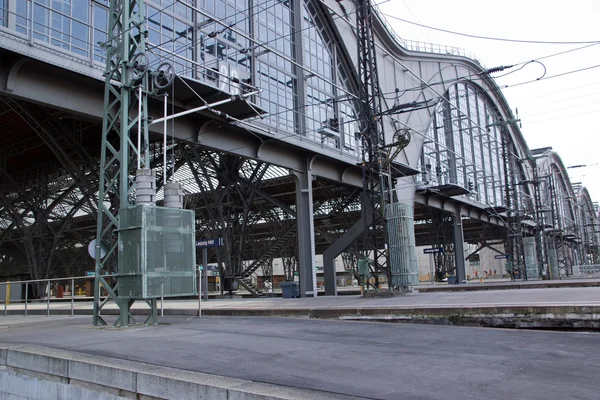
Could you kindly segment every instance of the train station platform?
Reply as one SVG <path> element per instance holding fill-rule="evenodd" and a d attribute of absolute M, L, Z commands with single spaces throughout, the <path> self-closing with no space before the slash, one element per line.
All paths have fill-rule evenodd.
<path fill-rule="evenodd" d="M 435 400 L 506 399 L 510 398 L 560 400 L 568 398 L 597 399 L 598 337 L 596 333 L 493 329 L 469 327 L 371 323 L 293 318 L 249 317 L 202 317 L 166 316 L 157 327 L 140 325 L 125 329 L 91 327 L 89 316 L 9 316 L 0 319 L 0 396 L 8 392 L 8 398 L 77 400 L 84 399 L 111 400 L 133 398 L 142 400 L 175 399 L 271 400 L 278 399 L 380 399 Z"/>
<path fill-rule="evenodd" d="M 197 300 L 166 300 L 157 326 L 133 324 L 128 328 L 92 327 L 91 320 L 92 303 L 75 301 L 74 316 L 70 316 L 69 304 L 52 304 L 49 317 L 45 303 L 29 304 L 27 318 L 17 312 L 18 304 L 8 306 L 7 317 L 0 316 L 0 389 L 0 397 L 66 399 L 229 399 L 491 399 L 524 398 L 532 399 L 597 398 L 595 371 L 599 369 L 597 324 L 600 320 L 600 287 L 564 287 L 560 288 L 420 293 L 416 291 L 402 296 L 364 298 L 356 295 L 294 299 L 219 299 L 202 302 L 200 319 Z M 580 330 L 564 332 L 523 329 L 487 329 L 480 326 L 502 326 Z M 103 315 L 109 322 L 116 317 L 116 309 L 107 306 Z M 136 304 L 133 311 L 136 316 L 147 314 L 149 310 Z M 413 324 L 383 323 L 378 322 L 422 322 Z"/>
<path fill-rule="evenodd" d="M 569 329 L 600 330 L 600 286 L 581 286 L 600 282 L 597 280 L 575 280 L 558 287 L 546 287 L 544 282 L 532 283 L 507 282 L 500 284 L 443 285 L 427 287 L 419 286 L 411 293 L 388 297 L 364 297 L 359 295 L 327 296 L 288 299 L 279 297 L 250 299 L 241 297 L 210 299 L 199 304 L 198 299 L 158 301 L 159 313 L 165 316 L 177 315 L 191 317 L 201 314 L 207 316 L 223 316 L 288 317 L 377 321 L 514 328 Z M 43 300 L 27 303 L 27 315 L 91 315 L 94 307 L 92 301 L 79 301 L 47 302 Z M 4 312 L 6 315 L 23 315 L 24 303 L 6 305 Z M 147 315 L 150 310 L 144 302 L 136 302 L 132 309 L 135 316 Z M 108 303 L 102 310 L 103 316 L 109 321 L 118 311 L 116 305 Z M 454 286 L 470 286 L 481 290 L 451 291 L 445 289 Z M 511 285 L 519 290 L 507 290 L 505 285 Z M 493 285 L 499 285 L 501 290 L 494 290 Z M 0 316 L 4 311 L 0 307 Z"/>
<path fill-rule="evenodd" d="M 533 289 L 559 288 L 574 287 L 596 287 L 600 286 L 600 280 L 595 276 L 592 278 L 584 277 L 559 280 L 540 280 L 520 281 L 498 280 L 490 280 L 484 279 L 471 281 L 466 284 L 443 284 L 429 285 L 421 284 L 415 288 L 421 293 L 430 292 L 470 291 L 491 290 Z"/>

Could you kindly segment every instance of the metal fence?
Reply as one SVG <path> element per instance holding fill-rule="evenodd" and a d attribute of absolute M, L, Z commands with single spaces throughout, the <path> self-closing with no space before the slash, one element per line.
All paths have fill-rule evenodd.
<path fill-rule="evenodd" d="M 36 305 L 45 304 L 46 314 L 49 317 L 53 305 L 69 303 L 70 316 L 74 316 L 75 301 L 86 300 L 91 302 L 94 298 L 94 288 L 95 276 L 81 276 L 74 277 L 0 282 L 0 303 L 3 309 L 3 315 L 7 316 L 9 311 L 8 306 L 11 304 L 23 304 L 22 308 L 11 307 L 10 312 L 23 311 L 25 317 L 29 314 L 28 305 Z M 163 314 L 163 305 L 164 299 L 161 292 L 160 301 L 161 317 Z M 105 275 L 105 278 L 111 279 L 116 275 Z M 64 310 L 64 307 L 56 308 L 55 306 L 55 311 Z M 100 298 L 107 298 L 102 293 Z M 37 291 L 36 295 L 31 292 Z"/>
<path fill-rule="evenodd" d="M 80 277 L 60 278 L 36 280 L 29 280 L 0 282 L 0 300 L 3 304 L 4 317 L 7 315 L 9 304 L 23 304 L 24 315 L 27 316 L 28 312 L 28 304 L 35 302 L 38 304 L 46 303 L 46 314 L 50 316 L 51 302 L 65 304 L 63 303 L 70 300 L 70 314 L 74 315 L 74 303 L 75 299 L 93 299 L 93 291 L 91 296 L 87 296 L 85 288 L 88 281 L 90 290 L 93 290 L 94 276 L 82 276 Z M 31 292 L 34 288 L 34 284 L 39 293 L 34 296 Z"/>
<path fill-rule="evenodd" d="M 408 50 L 413 51 L 460 56 L 470 58 L 484 68 L 484 67 L 480 60 L 472 53 L 460 47 L 438 44 L 412 40 L 408 40 L 403 38 L 398 35 L 385 15 L 375 3 L 373 9 L 380 19 L 388 31 L 400 46 Z"/>
<path fill-rule="evenodd" d="M 573 275 L 576 276 L 584 276 L 595 275 L 600 274 L 600 264 L 590 264 L 588 265 L 581 265 L 573 266 Z"/>

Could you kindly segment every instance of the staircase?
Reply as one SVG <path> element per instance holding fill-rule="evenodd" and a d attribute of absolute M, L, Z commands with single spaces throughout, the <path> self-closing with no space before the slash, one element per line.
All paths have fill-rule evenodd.
<path fill-rule="evenodd" d="M 253 283 L 253 277 L 257 277 L 256 271 L 263 266 L 271 261 L 289 242 L 290 238 L 292 238 L 296 231 L 296 225 L 294 224 L 280 237 L 257 259 L 240 274 L 236 279 L 241 287 L 249 291 L 254 297 L 261 297 L 265 295 L 264 291 L 256 287 Z"/>
<path fill-rule="evenodd" d="M 240 286 L 246 290 L 254 297 L 263 297 L 267 294 L 262 290 L 257 288 L 252 282 L 252 277 L 249 277 L 245 278 L 237 278 L 237 281 Z"/>

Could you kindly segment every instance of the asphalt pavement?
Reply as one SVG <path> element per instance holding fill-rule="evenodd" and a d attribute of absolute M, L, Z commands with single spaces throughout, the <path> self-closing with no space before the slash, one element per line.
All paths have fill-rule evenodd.
<path fill-rule="evenodd" d="M 213 317 L 191 318 L 172 316 L 161 318 L 158 326 L 134 325 L 127 329 L 92 327 L 89 316 L 9 316 L 0 318 L 0 344 L 28 344 L 110 357 L 272 384 L 313 389 L 332 394 L 375 399 L 561 399 L 599 399 L 598 372 L 600 368 L 600 338 L 599 333 L 516 330 L 324 320 L 251 317 Z"/>

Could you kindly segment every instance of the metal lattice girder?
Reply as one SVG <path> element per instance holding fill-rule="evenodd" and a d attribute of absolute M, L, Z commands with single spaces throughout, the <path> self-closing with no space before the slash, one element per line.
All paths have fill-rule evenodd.
<path fill-rule="evenodd" d="M 287 247 L 289 245 L 290 239 L 296 231 L 296 225 L 291 225 L 283 235 L 276 238 L 265 251 L 254 260 L 248 267 L 244 269 L 240 275 L 243 278 L 247 277 L 253 274 L 257 269 L 261 268 L 268 263 L 271 262 L 276 255 L 279 255 L 280 251 Z"/>
<path fill-rule="evenodd" d="M 524 255 L 522 223 L 522 216 L 519 198 L 519 188 L 518 183 L 524 178 L 517 175 L 521 172 L 519 158 L 516 150 L 512 142 L 509 130 L 506 125 L 510 122 L 502 122 L 502 152 L 504 163 L 505 192 L 507 209 L 507 251 L 512 269 L 513 277 L 517 276 L 517 272 L 522 278 L 526 279 L 526 273 Z"/>
<path fill-rule="evenodd" d="M 136 64 L 134 60 L 147 57 L 146 52 L 145 8 L 143 0 L 110 0 L 107 47 L 107 62 L 105 76 L 104 111 L 100 165 L 99 203 L 98 209 L 99 214 L 97 227 L 94 312 L 93 321 L 94 325 L 105 323 L 99 313 L 104 304 L 100 300 L 100 285 L 106 289 L 109 295 L 119 306 L 120 315 L 117 321 L 122 326 L 127 326 L 130 316 L 130 301 L 119 299 L 113 287 L 101 276 L 105 272 L 113 272 L 116 266 L 117 246 L 115 231 L 120 228 L 115 205 L 122 209 L 129 206 L 134 186 L 131 179 L 134 166 L 131 162 L 137 158 L 140 168 L 150 168 L 150 162 L 148 134 L 147 97 L 149 90 L 147 71 Z M 103 245 L 107 249 L 105 257 L 101 258 Z M 131 110 L 142 111 L 132 115 Z M 133 133 L 138 129 L 138 136 Z"/>
<path fill-rule="evenodd" d="M 454 246 L 453 217 L 451 213 L 444 211 L 431 208 L 430 211 L 431 220 L 430 224 L 431 230 L 431 237 L 430 242 L 434 247 L 443 248 L 445 252 L 433 254 L 435 268 L 436 279 L 440 281 L 448 274 L 455 274 L 456 267 L 455 265 Z"/>
<path fill-rule="evenodd" d="M 31 278 L 42 279 L 51 276 L 60 268 L 67 270 L 72 268 L 72 264 L 65 259 L 62 248 L 68 243 L 72 244 L 72 234 L 66 233 L 74 221 L 75 214 L 82 211 L 95 217 L 96 211 L 94 196 L 97 189 L 97 183 L 94 159 L 86 152 L 79 140 L 82 131 L 93 124 L 74 122 L 72 127 L 68 119 L 61 121 L 55 111 L 7 97 L 0 100 L 29 127 L 34 134 L 36 145 L 30 140 L 21 141 L 8 148 L 4 148 L 4 154 L 9 158 L 36 147 L 41 147 L 50 151 L 56 157 L 52 162 L 29 169 L 21 169 L 8 173 L 2 169 L 3 186 L 6 191 L 2 196 L 11 211 L 9 219 L 11 223 L 6 226 L 0 238 L 0 244 L 17 240 L 22 244 L 21 250 L 24 254 Z M 79 245 L 85 240 L 78 240 Z"/>
<path fill-rule="evenodd" d="M 381 114 L 382 108 L 382 97 L 379 82 L 375 41 L 372 23 L 373 17 L 373 11 L 369 0 L 358 0 L 356 4 L 357 27 L 358 69 L 358 74 L 360 78 L 360 89 L 362 134 L 363 194 L 362 206 L 363 210 L 363 219 L 366 220 L 366 213 L 371 213 L 373 217 L 373 223 L 365 228 L 364 243 L 365 256 L 372 257 L 376 280 L 379 270 L 385 271 L 389 281 L 388 254 L 386 250 L 387 234 L 385 215 L 385 205 L 390 202 L 391 190 L 391 174 L 389 168 L 389 164 L 386 160 L 387 155 L 383 122 Z"/>
<path fill-rule="evenodd" d="M 47 119 L 42 121 L 34 116 L 31 110 L 24 104 L 12 98 L 6 97 L 1 100 L 22 118 L 35 132 L 45 145 L 49 148 L 66 171 L 77 184 L 77 185 L 89 202 L 90 209 L 95 215 L 94 197 L 97 189 L 95 183 L 97 174 L 94 169 L 95 163 L 93 159 L 85 150 L 79 141 L 78 143 L 75 135 L 63 134 L 67 129 L 58 122 L 52 127 L 51 119 Z"/>

